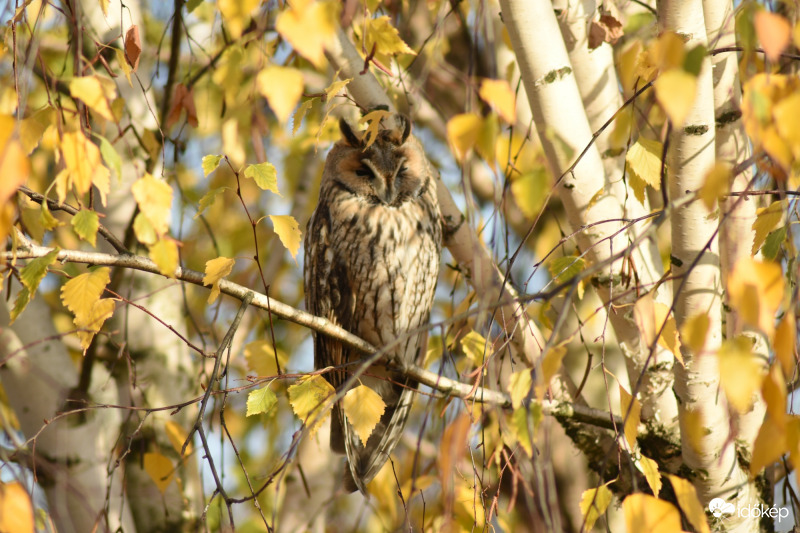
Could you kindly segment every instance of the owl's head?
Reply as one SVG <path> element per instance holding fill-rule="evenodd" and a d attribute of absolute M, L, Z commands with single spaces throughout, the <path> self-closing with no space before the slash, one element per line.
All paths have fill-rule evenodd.
<path fill-rule="evenodd" d="M 413 200 L 424 192 L 429 180 L 429 172 L 426 158 L 419 145 L 411 136 L 411 121 L 403 115 L 396 115 L 394 127 L 381 129 L 374 143 L 367 147 L 366 139 L 352 128 L 344 119 L 340 120 L 342 139 L 336 144 L 329 157 L 334 166 L 331 174 L 336 182 L 353 194 L 364 197 L 368 201 L 396 207 L 409 200 Z"/>

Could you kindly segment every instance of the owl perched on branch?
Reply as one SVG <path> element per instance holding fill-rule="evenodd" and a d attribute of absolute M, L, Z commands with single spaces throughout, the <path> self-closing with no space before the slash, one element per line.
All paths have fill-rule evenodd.
<path fill-rule="evenodd" d="M 305 240 L 305 296 L 307 309 L 314 314 L 328 319 L 376 346 L 383 347 L 397 339 L 401 339 L 383 358 L 408 364 L 420 362 L 426 347 L 426 333 L 407 334 L 428 322 L 438 275 L 442 237 L 441 215 L 436 194 L 436 183 L 420 143 L 411 134 L 411 123 L 404 115 L 389 116 L 393 127 L 382 128 L 371 145 L 344 120 L 340 121 L 342 139 L 334 145 L 326 160 L 318 205 L 309 222 Z M 385 464 L 403 432 L 415 393 L 416 382 L 377 364 L 358 379 L 379 395 L 387 407 L 364 445 L 349 423 L 342 407 L 337 402 L 332 413 L 330 445 L 336 453 L 346 453 L 349 466 L 345 473 L 345 485 L 351 491 L 360 490 L 365 494 L 365 487 Z M 361 354 L 324 335 L 317 334 L 314 341 L 315 367 L 319 369 L 359 361 Z M 325 374 L 326 379 L 340 392 L 351 371 L 359 365 L 351 365 Z"/>

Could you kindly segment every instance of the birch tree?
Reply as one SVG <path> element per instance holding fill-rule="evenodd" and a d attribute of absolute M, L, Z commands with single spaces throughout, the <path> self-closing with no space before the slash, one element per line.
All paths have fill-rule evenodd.
<path fill-rule="evenodd" d="M 796 75 L 800 29 L 789 5 L 707 0 L 644 2 L 507 0 L 476 2 L 350 0 L 117 2 L 117 0 L 9 3 L 0 53 L 0 278 L 4 303 L 0 313 L 0 531 L 352 530 L 743 531 L 789 529 L 794 519 L 800 420 L 794 413 L 797 312 L 795 223 L 800 151 L 800 79 Z M 302 308 L 302 240 L 327 151 L 338 138 L 337 118 L 346 117 L 368 137 L 394 121 L 394 113 L 407 114 L 434 167 L 446 245 L 424 358 L 402 369 L 421 390 L 399 447 L 363 495 L 342 489 L 343 459 L 327 449 L 331 403 L 342 399 L 348 421 L 368 436 L 380 407 L 333 389 L 313 365 L 311 333 L 334 337 L 363 354 L 363 362 L 346 368 L 353 383 L 384 361 L 385 350 Z"/>

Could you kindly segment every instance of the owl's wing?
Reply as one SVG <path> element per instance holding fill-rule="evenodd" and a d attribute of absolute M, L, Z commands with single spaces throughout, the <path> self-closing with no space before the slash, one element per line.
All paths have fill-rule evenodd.
<path fill-rule="evenodd" d="M 306 307 L 308 311 L 317 316 L 323 317 L 348 330 L 352 320 L 352 290 L 348 285 L 348 277 L 344 265 L 336 261 L 337 254 L 332 253 L 329 213 L 321 204 L 309 222 L 305 243 L 305 270 L 304 274 Z M 348 361 L 349 349 L 336 340 L 320 334 L 314 333 L 314 369 L 322 369 L 331 366 L 338 366 Z M 333 408 L 331 424 L 330 447 L 337 453 L 346 453 L 342 426 L 344 416 L 337 402 Z M 324 377 L 337 391 L 347 378 L 344 370 L 325 372 Z"/>

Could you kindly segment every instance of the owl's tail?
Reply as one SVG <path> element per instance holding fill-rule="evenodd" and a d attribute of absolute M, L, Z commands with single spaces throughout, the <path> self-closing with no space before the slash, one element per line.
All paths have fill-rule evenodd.
<path fill-rule="evenodd" d="M 366 496 L 366 485 L 374 478 L 384 465 L 398 443 L 403 432 L 408 418 L 416 391 L 413 387 L 414 383 L 410 383 L 405 387 L 396 386 L 400 396 L 393 405 L 388 405 L 365 445 L 362 444 L 357 434 L 343 416 L 341 425 L 344 431 L 344 441 L 348 462 L 344 475 L 344 488 L 349 492 L 361 491 Z"/>

